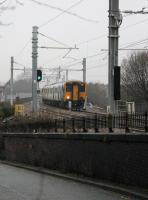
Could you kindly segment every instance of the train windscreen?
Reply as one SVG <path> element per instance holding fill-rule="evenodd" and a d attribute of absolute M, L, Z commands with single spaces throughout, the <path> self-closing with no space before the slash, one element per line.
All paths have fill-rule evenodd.
<path fill-rule="evenodd" d="M 71 92 L 72 90 L 72 84 L 68 83 L 66 85 L 66 92 Z"/>
<path fill-rule="evenodd" d="M 80 83 L 79 86 L 79 92 L 85 92 L 85 84 L 84 83 Z"/>

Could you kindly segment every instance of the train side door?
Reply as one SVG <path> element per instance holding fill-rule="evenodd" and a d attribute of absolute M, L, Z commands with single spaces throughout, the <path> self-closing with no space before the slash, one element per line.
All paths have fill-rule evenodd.
<path fill-rule="evenodd" d="M 79 97 L 78 90 L 78 85 L 74 84 L 73 87 L 73 98 L 74 102 L 76 99 L 77 101 Z"/>

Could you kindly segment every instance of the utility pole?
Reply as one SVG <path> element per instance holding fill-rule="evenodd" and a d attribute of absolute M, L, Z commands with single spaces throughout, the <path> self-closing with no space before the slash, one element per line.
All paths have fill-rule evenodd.
<path fill-rule="evenodd" d="M 119 33 L 119 28 L 121 24 L 122 20 L 119 9 L 119 0 L 109 0 L 109 53 L 108 70 L 108 95 L 109 99 L 110 111 L 113 115 L 114 114 L 116 109 L 116 103 L 114 99 L 114 67 L 117 66 L 118 66 L 118 47 Z"/>
<path fill-rule="evenodd" d="M 83 82 L 86 82 L 86 58 L 83 58 Z"/>
<path fill-rule="evenodd" d="M 11 57 L 11 71 L 10 84 L 10 103 L 12 107 L 13 105 L 13 71 L 14 59 L 15 58 Z"/>
<path fill-rule="evenodd" d="M 35 117 L 37 114 L 37 65 L 38 49 L 38 27 L 36 26 L 33 27 L 32 38 L 32 111 Z"/>

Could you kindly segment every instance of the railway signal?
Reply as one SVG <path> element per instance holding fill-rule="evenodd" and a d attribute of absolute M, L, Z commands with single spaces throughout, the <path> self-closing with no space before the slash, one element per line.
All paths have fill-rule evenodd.
<path fill-rule="evenodd" d="M 115 66 L 114 69 L 114 100 L 120 100 L 121 96 L 120 98 L 120 67 L 119 66 Z"/>
<path fill-rule="evenodd" d="M 37 80 L 39 83 L 42 79 L 42 71 L 41 70 L 37 70 Z"/>

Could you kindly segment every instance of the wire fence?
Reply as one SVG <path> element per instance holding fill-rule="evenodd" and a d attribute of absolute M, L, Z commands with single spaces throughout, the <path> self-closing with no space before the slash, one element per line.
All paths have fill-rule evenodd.
<path fill-rule="evenodd" d="M 105 129 L 109 132 L 114 132 L 116 128 L 117 130 L 120 129 L 125 130 L 125 132 L 130 132 L 130 130 L 135 130 L 139 131 L 148 132 L 148 114 L 147 112 L 145 113 L 137 113 L 131 114 L 125 113 L 114 116 L 112 115 L 104 115 L 96 114 L 89 116 L 85 117 L 79 116 L 81 117 L 65 117 L 62 119 L 40 119 L 42 118 L 31 120 L 22 120 L 15 119 L 17 120 L 10 121 L 3 123 L 0 124 L 0 131 L 3 132 L 16 132 L 14 133 L 23 132 L 29 133 L 32 132 L 64 132 L 74 132 L 72 133 L 81 132 L 101 132 L 103 128 L 104 129 Z"/>

